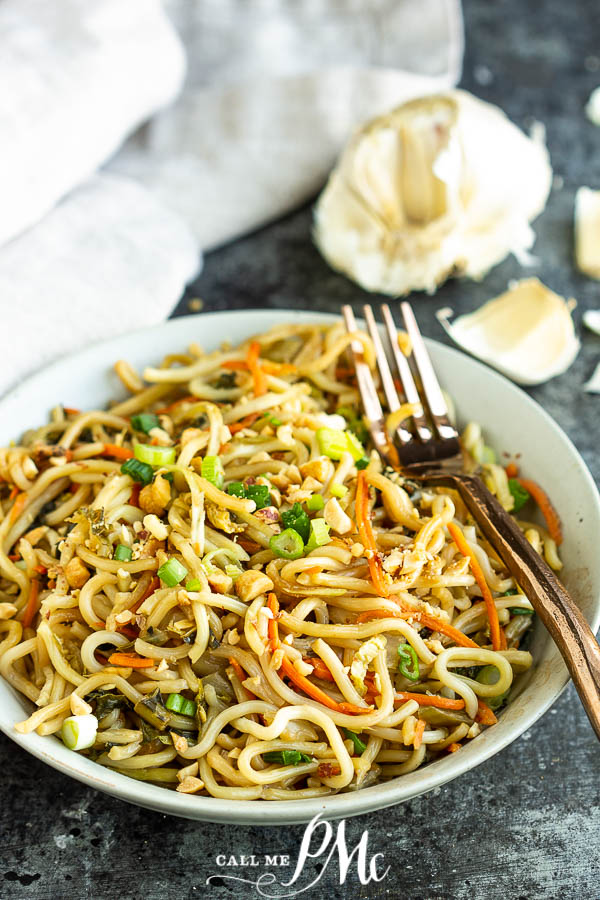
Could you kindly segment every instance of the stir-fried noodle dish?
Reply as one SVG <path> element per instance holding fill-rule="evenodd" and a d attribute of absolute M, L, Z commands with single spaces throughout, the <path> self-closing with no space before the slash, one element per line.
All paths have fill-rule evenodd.
<path fill-rule="evenodd" d="M 114 366 L 130 396 L 104 410 L 85 411 L 57 405 L 48 424 L 25 433 L 19 444 L 0 450 L 0 672 L 34 710 L 16 729 L 61 738 L 68 748 L 128 776 L 192 794 L 242 800 L 311 798 L 382 783 L 456 751 L 496 722 L 516 676 L 533 664 L 527 647 L 534 610 L 451 489 L 429 489 L 386 467 L 369 441 L 348 349 L 351 338 L 341 325 L 280 325 L 235 347 L 207 353 L 196 345 L 139 374 L 124 360 Z M 559 520 L 540 486 L 520 477 L 515 463 L 501 465 L 473 422 L 462 435 L 466 469 L 477 467 L 504 507 L 513 512 L 532 545 L 558 570 Z M 374 362 L 370 337 L 356 331 L 369 364 Z M 530 522 L 535 505 L 541 508 L 547 527 Z"/>

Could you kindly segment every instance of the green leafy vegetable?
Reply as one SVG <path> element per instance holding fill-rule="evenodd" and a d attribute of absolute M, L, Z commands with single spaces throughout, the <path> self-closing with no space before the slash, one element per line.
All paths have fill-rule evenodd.
<path fill-rule="evenodd" d="M 298 532 L 305 544 L 308 541 L 310 532 L 310 520 L 306 512 L 302 507 L 300 503 L 295 502 L 291 509 L 281 512 L 281 518 L 285 528 L 291 528 Z"/>
<path fill-rule="evenodd" d="M 530 498 L 529 492 L 520 484 L 518 480 L 514 478 L 510 478 L 508 481 L 508 486 L 514 500 L 514 506 L 512 512 L 517 512 L 527 503 Z"/>
<path fill-rule="evenodd" d="M 278 751 L 271 751 L 263 754 L 263 759 L 268 762 L 276 763 L 286 765 L 298 765 L 302 763 L 309 763 L 313 761 L 311 757 L 306 754 L 296 750 L 282 750 Z"/>
<path fill-rule="evenodd" d="M 355 750 L 358 755 L 362 755 L 366 749 L 366 745 L 360 738 L 357 733 L 353 732 L 349 729 L 343 728 L 343 731 L 347 739 L 351 740 L 354 746 Z"/>

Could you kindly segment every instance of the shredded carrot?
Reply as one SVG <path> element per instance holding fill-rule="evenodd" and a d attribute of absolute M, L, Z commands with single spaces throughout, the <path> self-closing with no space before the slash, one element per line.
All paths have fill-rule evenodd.
<path fill-rule="evenodd" d="M 336 701 L 298 672 L 288 657 L 284 656 L 282 661 L 281 668 L 285 674 L 295 686 L 299 688 L 307 695 L 331 709 L 341 713 L 363 715 L 371 711 L 371 709 L 366 707 L 360 707 L 350 703 Z"/>
<path fill-rule="evenodd" d="M 505 467 L 505 471 L 508 478 L 516 478 L 519 472 L 519 468 L 515 462 L 511 462 Z"/>
<path fill-rule="evenodd" d="M 394 611 L 382 609 L 376 609 L 363 612 L 356 618 L 356 625 L 373 618 L 383 618 L 392 617 L 405 619 L 412 618 L 431 630 L 441 633 L 452 639 L 457 645 L 461 646 L 479 648 L 479 645 L 463 633 L 449 624 L 421 611 L 415 610 L 402 610 Z"/>
<path fill-rule="evenodd" d="M 304 569 L 304 574 L 311 575 L 315 575 L 319 574 L 323 571 L 323 567 L 319 565 L 315 565 L 308 568 Z"/>
<path fill-rule="evenodd" d="M 232 371 L 248 371 L 248 366 L 246 360 L 237 360 L 233 359 L 224 361 L 220 364 L 221 368 L 225 368 Z"/>
<path fill-rule="evenodd" d="M 497 718 L 489 706 L 482 700 L 478 697 L 478 712 L 475 718 L 476 722 L 486 725 L 492 725 L 497 722 Z"/>
<path fill-rule="evenodd" d="M 517 478 L 517 480 L 522 487 L 529 492 L 537 504 L 541 511 L 551 537 L 557 545 L 561 544 L 563 539 L 561 523 L 559 515 L 548 496 L 538 483 L 530 479 Z"/>
<path fill-rule="evenodd" d="M 23 615 L 22 624 L 24 628 L 30 627 L 40 607 L 39 596 L 39 583 L 38 579 L 32 579 L 31 582 L 29 595 L 27 604 Z"/>
<path fill-rule="evenodd" d="M 130 611 L 134 614 L 146 599 L 150 596 L 158 589 L 160 585 L 160 581 L 158 577 L 154 576 L 151 581 L 148 587 L 142 596 L 133 606 Z"/>
<path fill-rule="evenodd" d="M 36 565 L 33 570 L 40 574 L 45 575 L 47 574 L 47 568 L 42 565 Z"/>
<path fill-rule="evenodd" d="M 141 657 L 137 655 L 117 652 L 108 657 L 108 662 L 113 665 L 135 668 L 147 668 L 152 667 L 156 664 L 156 660 Z"/>
<path fill-rule="evenodd" d="M 267 374 L 280 375 L 293 374 L 297 372 L 297 368 L 294 364 L 288 363 L 280 363 L 269 360 L 263 360 L 261 364 L 262 371 Z"/>
<path fill-rule="evenodd" d="M 250 427 L 261 415 L 260 413 L 252 413 L 241 420 L 228 426 L 231 434 L 235 434 L 242 430 L 242 429 Z"/>
<path fill-rule="evenodd" d="M 389 592 L 383 577 L 383 573 L 369 514 L 369 498 L 367 477 L 364 471 L 360 471 L 358 474 L 355 503 L 356 521 L 362 544 L 369 553 L 368 558 L 368 563 L 372 581 L 375 588 L 380 596 L 387 597 Z"/>
<path fill-rule="evenodd" d="M 418 719 L 417 724 L 415 728 L 413 744 L 415 750 L 419 749 L 422 743 L 423 735 L 425 730 L 426 722 L 424 719 Z"/>
<path fill-rule="evenodd" d="M 102 455 L 111 456 L 117 459 L 127 460 L 134 457 L 134 452 L 130 449 L 114 444 L 104 444 L 102 452 Z"/>
<path fill-rule="evenodd" d="M 335 680 L 326 664 L 320 658 L 303 657 L 303 661 L 313 667 L 313 674 L 322 680 L 325 680 L 333 683 Z"/>
<path fill-rule="evenodd" d="M 258 341 L 253 341 L 250 345 L 246 357 L 246 362 L 253 379 L 254 391 L 255 396 L 263 396 L 267 391 L 266 377 L 259 363 L 260 351 L 260 345 Z"/>
<path fill-rule="evenodd" d="M 275 593 L 268 593 L 268 607 L 274 616 L 268 622 L 268 635 L 270 640 L 271 650 L 273 653 L 280 645 L 278 630 L 278 624 L 276 618 L 279 612 L 279 603 Z"/>
<path fill-rule="evenodd" d="M 15 499 L 9 515 L 9 524 L 12 525 L 19 518 L 25 507 L 29 498 L 27 492 L 21 492 Z"/>
<path fill-rule="evenodd" d="M 134 507 L 139 507 L 139 498 L 141 487 L 140 483 L 135 482 L 133 486 L 131 492 L 129 500 L 129 505 L 136 506 Z"/>
<path fill-rule="evenodd" d="M 418 702 L 420 706 L 428 706 L 443 709 L 452 709 L 456 710 L 463 709 L 465 705 L 464 699 L 451 699 L 441 696 L 415 693 L 409 692 L 396 692 L 394 696 L 394 702 L 404 703 L 410 700 L 414 700 Z"/>
<path fill-rule="evenodd" d="M 447 748 L 448 752 L 453 753 L 461 749 L 461 747 L 460 743 L 454 742 L 450 743 Z"/>
<path fill-rule="evenodd" d="M 198 402 L 199 398 L 193 395 L 188 395 L 179 399 L 164 407 L 155 410 L 155 414 L 157 415 L 170 413 L 172 410 L 182 403 L 187 402 Z"/>
<path fill-rule="evenodd" d="M 492 646 L 495 651 L 503 649 L 503 639 L 495 603 L 480 565 L 475 554 L 467 542 L 461 529 L 454 522 L 449 522 L 447 527 L 460 552 L 469 560 L 469 564 L 484 599 L 488 616 Z"/>
<path fill-rule="evenodd" d="M 81 410 L 76 408 L 67 407 L 63 407 L 63 409 L 66 415 L 79 415 L 81 412 Z"/>
<path fill-rule="evenodd" d="M 12 561 L 17 561 L 21 559 L 21 555 L 18 553 L 14 553 L 16 554 L 10 554 L 7 558 Z"/>
<path fill-rule="evenodd" d="M 237 677 L 241 683 L 247 678 L 247 674 L 238 662 L 232 656 L 228 660 L 235 673 Z"/>
<path fill-rule="evenodd" d="M 12 489 L 9 495 L 9 500 L 13 500 L 18 496 L 19 492 L 19 488 L 15 485 Z"/>

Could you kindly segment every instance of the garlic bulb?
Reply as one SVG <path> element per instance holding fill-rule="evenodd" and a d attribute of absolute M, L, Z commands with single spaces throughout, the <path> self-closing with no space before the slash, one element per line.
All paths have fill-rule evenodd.
<path fill-rule="evenodd" d="M 318 202 L 315 213 L 315 240 L 328 262 L 367 289 L 399 296 L 417 288 L 432 293 L 449 275 L 462 274 L 478 279 L 512 251 L 524 262 L 535 238 L 529 223 L 545 206 L 553 174 L 542 138 L 529 139 L 497 108 L 461 90 L 418 99 L 372 121 L 356 134 L 342 154 Z"/>
<path fill-rule="evenodd" d="M 491 365 L 516 382 L 525 385 L 539 384 L 563 372 L 571 365 L 579 350 L 580 344 L 575 334 L 571 313 L 576 301 L 566 300 L 550 290 L 535 277 L 510 284 L 508 291 L 485 304 L 473 313 L 459 317 L 451 325 L 449 319 L 453 310 L 442 309 L 437 312 L 438 319 L 453 341 L 470 353 Z"/>
<path fill-rule="evenodd" d="M 575 202 L 575 253 L 577 266 L 582 272 L 595 279 L 600 279 L 600 192 L 586 187 L 580 187 L 577 192 Z"/>

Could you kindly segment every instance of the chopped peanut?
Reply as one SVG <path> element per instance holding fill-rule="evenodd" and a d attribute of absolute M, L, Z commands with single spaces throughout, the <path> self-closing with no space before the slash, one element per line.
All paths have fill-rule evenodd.
<path fill-rule="evenodd" d="M 248 570 L 238 577 L 235 583 L 235 589 L 238 596 L 243 602 L 250 602 L 260 595 L 269 591 L 274 587 L 273 581 L 263 573 L 255 570 Z"/>
<path fill-rule="evenodd" d="M 142 489 L 139 496 L 139 506 L 144 512 L 160 516 L 163 514 L 167 505 L 170 501 L 171 497 L 171 488 L 169 483 L 162 475 L 158 475 L 153 482 Z"/>
<path fill-rule="evenodd" d="M 321 482 L 324 482 L 333 475 L 334 468 L 333 464 L 327 456 L 322 456 L 318 458 L 307 462 L 300 466 L 300 472 L 304 478 L 310 476 Z"/>
<path fill-rule="evenodd" d="M 349 532 L 353 529 L 353 525 L 352 521 L 344 511 L 336 498 L 331 498 L 326 504 L 324 508 L 324 518 L 326 523 L 331 529 L 339 534 L 345 534 Z"/>
<path fill-rule="evenodd" d="M 143 522 L 144 528 L 148 530 L 157 540 L 165 540 L 168 535 L 168 530 L 165 524 L 154 514 L 149 514 L 144 517 Z"/>
<path fill-rule="evenodd" d="M 201 779 L 193 776 L 188 776 L 176 787 L 176 791 L 184 793 L 192 794 L 196 793 L 204 788 L 204 784 Z"/>
<path fill-rule="evenodd" d="M 64 574 L 70 587 L 73 588 L 80 588 L 86 583 L 90 576 L 90 572 L 79 558 L 80 557 L 73 557 L 64 569 Z"/>
<path fill-rule="evenodd" d="M 211 587 L 216 593 L 225 594 L 229 593 L 233 585 L 233 579 L 220 569 L 212 569 L 207 576 L 207 579 Z"/>

